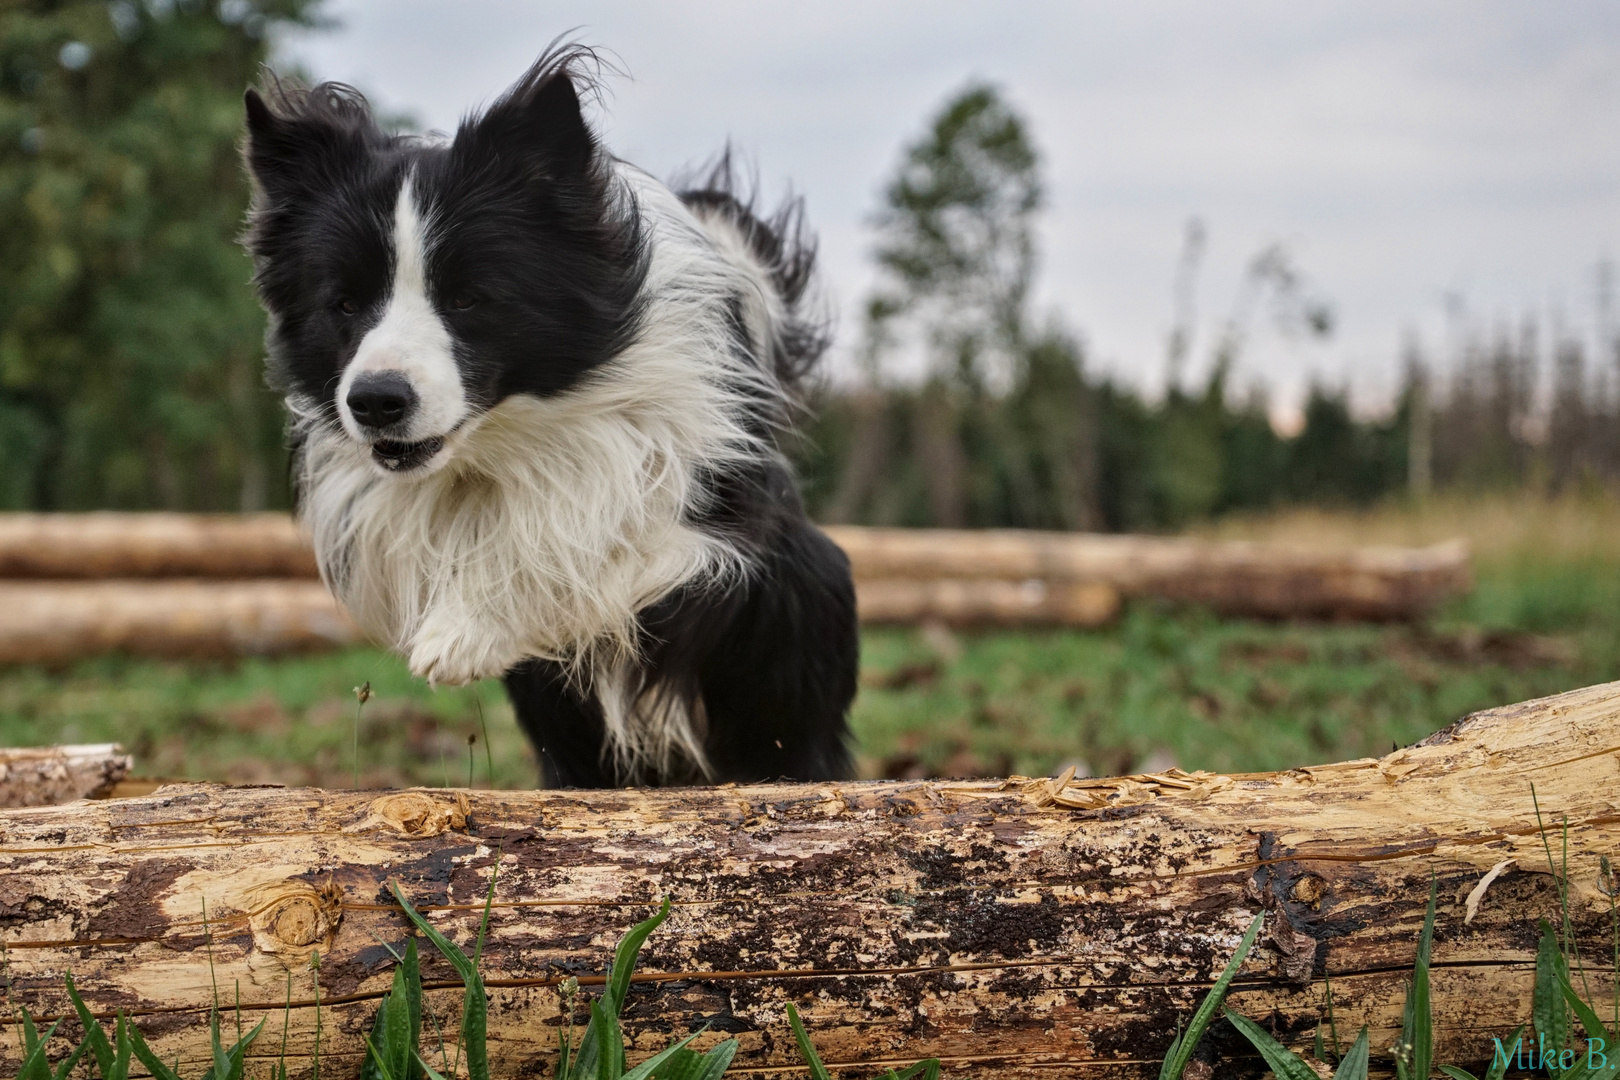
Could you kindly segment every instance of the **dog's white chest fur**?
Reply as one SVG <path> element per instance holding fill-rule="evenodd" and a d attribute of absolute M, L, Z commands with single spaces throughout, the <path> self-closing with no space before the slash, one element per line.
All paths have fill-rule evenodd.
<path fill-rule="evenodd" d="M 634 343 L 581 384 L 552 398 L 516 396 L 469 420 L 447 441 L 452 453 L 445 466 L 421 476 L 384 475 L 362 444 L 322 423 L 302 422 L 301 509 L 328 585 L 367 632 L 408 657 L 412 671 L 435 682 L 460 683 L 499 675 L 526 657 L 562 660 L 599 693 L 615 748 L 635 759 L 677 752 L 703 764 L 691 718 L 631 700 L 625 674 L 637 654 L 636 612 L 680 586 L 743 573 L 742 556 L 724 540 L 692 526 L 704 471 L 772 452 L 744 423 L 747 403 L 772 376 L 739 352 L 727 321 L 739 296 L 751 326 L 769 326 L 773 295 L 762 271 L 692 216 L 663 186 L 627 168 L 622 177 L 643 210 L 650 246 L 646 313 Z"/>

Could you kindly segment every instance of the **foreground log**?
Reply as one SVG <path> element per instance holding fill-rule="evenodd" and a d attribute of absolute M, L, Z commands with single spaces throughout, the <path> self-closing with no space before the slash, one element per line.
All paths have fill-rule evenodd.
<path fill-rule="evenodd" d="M 0 748 L 0 807 L 22 807 L 52 805 L 80 799 L 106 797 L 127 775 L 133 762 L 116 743 L 24 748 Z"/>
<path fill-rule="evenodd" d="M 256 581 L 201 581 L 191 580 L 74 582 L 0 581 L 0 663 L 61 665 L 84 657 L 113 652 L 152 657 L 183 658 L 237 657 L 318 651 L 360 642 L 362 636 L 318 581 L 274 580 Z"/>
<path fill-rule="evenodd" d="M 1285 544 L 1123 535 L 1052 533 L 1016 530 L 957 531 L 844 527 L 825 530 L 849 555 L 858 579 L 996 578 L 1015 581 L 1107 583 L 1126 597 L 1152 597 L 1206 605 L 1224 614 L 1281 617 L 1407 619 L 1420 616 L 1469 587 L 1471 576 L 1467 547 L 1460 540 L 1425 548 L 1374 547 L 1337 549 Z"/>
<path fill-rule="evenodd" d="M 828 1062 L 863 1068 L 938 1054 L 952 1077 L 1147 1077 L 1258 911 L 1266 928 L 1230 1002 L 1298 1047 L 1315 1031 L 1329 975 L 1340 1034 L 1371 1024 L 1374 1048 L 1392 1044 L 1432 874 L 1440 887 L 1433 990 L 1439 1060 L 1476 1066 L 1530 1012 L 1537 917 L 1556 918 L 1560 904 L 1531 801 L 1532 781 L 1548 822 L 1568 821 L 1570 902 L 1595 994 L 1607 1001 L 1608 899 L 1598 891 L 1598 860 L 1620 837 L 1620 683 L 1478 714 L 1414 747 L 1380 758 L 1245 777 L 1177 773 L 1089 781 L 866 783 L 583 792 L 347 792 L 172 786 L 145 797 L 0 813 L 0 922 L 12 998 L 46 1019 L 65 1011 L 62 977 L 69 969 L 95 1010 L 130 1012 L 164 1058 L 203 1067 L 212 985 L 252 1023 L 269 1018 L 259 1063 L 280 1053 L 285 996 L 293 998 L 286 1036 L 294 1072 L 306 1076 L 318 1019 L 329 1075 L 353 1069 L 407 925 L 384 888 L 394 878 L 447 934 L 471 947 L 486 889 L 499 868 L 484 967 L 491 993 L 490 1048 L 495 1076 L 550 1075 L 564 978 L 600 974 L 622 930 L 673 894 L 676 914 L 650 941 L 625 1021 L 640 1056 L 701 1025 L 740 1039 L 739 1075 L 778 1075 L 796 1064 L 783 1006 L 795 1002 Z M 429 1007 L 451 1025 L 460 992 L 448 965 L 428 959 Z M 1217 1063 L 1215 1076 L 1259 1075 L 1252 1058 Z M 0 1061 L 16 1069 L 16 1037 L 0 1031 Z M 1220 1055 L 1247 1053 L 1229 1032 L 1213 1041 Z M 1465 899 L 1496 869 L 1484 898 Z"/>

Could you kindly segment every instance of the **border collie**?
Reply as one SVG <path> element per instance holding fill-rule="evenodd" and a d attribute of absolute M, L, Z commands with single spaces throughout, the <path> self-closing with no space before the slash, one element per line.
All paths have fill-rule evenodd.
<path fill-rule="evenodd" d="M 246 161 L 255 187 L 246 240 L 268 321 L 268 376 L 289 407 L 301 517 L 313 535 L 324 580 L 364 629 L 405 656 L 416 675 L 450 685 L 501 675 L 549 787 L 835 778 L 850 774 L 845 714 L 856 687 L 857 635 L 851 574 L 845 555 L 808 521 L 778 442 L 801 385 L 827 343 L 806 297 L 815 255 L 796 200 L 765 220 L 740 196 L 728 155 L 691 189 L 675 192 L 607 152 L 581 113 L 581 92 L 594 90 L 592 51 L 555 45 L 505 94 L 446 139 L 386 135 L 357 91 L 331 82 L 306 89 L 276 82 L 246 93 Z"/>

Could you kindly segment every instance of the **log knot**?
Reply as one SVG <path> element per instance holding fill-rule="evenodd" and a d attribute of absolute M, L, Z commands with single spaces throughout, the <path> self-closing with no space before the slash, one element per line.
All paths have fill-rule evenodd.
<path fill-rule="evenodd" d="M 367 805 L 365 818 L 357 825 L 346 831 L 367 831 L 381 825 L 406 837 L 425 838 L 436 836 L 448 831 L 464 829 L 471 811 L 470 802 L 464 793 L 455 791 L 453 802 L 421 791 L 405 791 L 386 794 Z"/>
<path fill-rule="evenodd" d="M 251 890 L 252 913 L 249 920 L 256 948 L 271 955 L 296 949 L 301 957 L 304 950 L 318 943 L 329 943 L 342 919 L 342 892 L 331 880 L 319 887 L 295 879 L 261 885 Z"/>

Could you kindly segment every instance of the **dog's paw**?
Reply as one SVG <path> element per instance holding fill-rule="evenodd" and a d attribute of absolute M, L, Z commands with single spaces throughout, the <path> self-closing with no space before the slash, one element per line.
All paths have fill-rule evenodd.
<path fill-rule="evenodd" d="M 502 675 L 522 658 L 481 635 L 464 621 L 430 620 L 414 636 L 407 661 L 413 674 L 426 680 L 432 685 L 461 685 Z"/>

